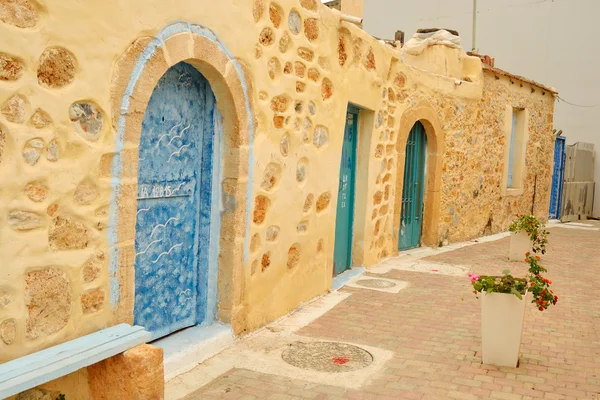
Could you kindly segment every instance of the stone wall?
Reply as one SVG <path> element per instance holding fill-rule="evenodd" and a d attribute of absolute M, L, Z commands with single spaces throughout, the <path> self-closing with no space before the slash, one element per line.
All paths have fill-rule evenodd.
<path fill-rule="evenodd" d="M 424 238 L 427 245 L 438 245 L 502 231 L 516 214 L 531 212 L 535 187 L 534 213 L 546 218 L 553 150 L 551 131 L 554 93 L 532 83 L 482 69 L 478 58 L 438 45 L 406 60 L 400 49 L 383 44 L 350 23 L 340 22 L 340 14 L 315 0 L 254 0 L 250 2 L 221 1 L 204 8 L 185 1 L 165 7 L 161 0 L 64 5 L 60 0 L 20 0 L 0 3 L 0 223 L 0 363 L 118 322 L 133 322 L 135 209 L 137 188 L 137 148 L 134 143 L 154 80 L 177 60 L 188 60 L 211 81 L 225 125 L 220 238 L 213 238 L 219 247 L 219 319 L 230 322 L 238 334 L 261 326 L 331 288 L 337 195 L 342 142 L 348 102 L 361 107 L 353 262 L 368 266 L 396 253 L 399 210 L 406 138 L 413 122 L 422 118 L 428 134 L 429 159 Z M 524 191 L 508 196 L 502 184 L 505 152 L 504 123 L 507 106 L 526 108 L 530 114 Z M 136 61 L 149 43 L 157 43 L 157 51 L 149 59 L 145 83 L 137 85 L 125 111 L 121 103 Z M 170 23 L 179 20 L 189 21 L 215 39 L 203 41 L 192 31 L 160 41 L 154 36 L 169 33 Z M 115 160 L 122 160 L 123 169 L 115 176 Z M 250 100 L 245 104 L 242 91 L 247 91 Z"/>

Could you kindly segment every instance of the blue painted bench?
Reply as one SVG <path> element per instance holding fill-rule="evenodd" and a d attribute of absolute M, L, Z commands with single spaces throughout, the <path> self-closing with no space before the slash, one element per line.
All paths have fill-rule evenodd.
<path fill-rule="evenodd" d="M 0 364 L 0 400 L 61 377 L 116 355 L 138 345 L 145 343 L 150 340 L 151 334 L 142 327 L 125 324 L 120 324 L 96 332 L 5 363 Z"/>

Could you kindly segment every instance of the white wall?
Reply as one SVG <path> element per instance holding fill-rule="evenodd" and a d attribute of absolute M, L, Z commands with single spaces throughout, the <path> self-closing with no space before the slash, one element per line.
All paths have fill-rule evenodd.
<path fill-rule="evenodd" d="M 554 127 L 563 131 L 569 145 L 578 141 L 593 143 L 596 151 L 595 177 L 596 185 L 594 215 L 600 218 L 600 130 L 596 121 L 600 114 L 600 39 L 597 22 L 600 15 L 600 0 L 478 0 L 477 38 L 476 45 L 479 52 L 495 58 L 495 66 L 555 88 L 559 91 L 559 96 L 567 101 L 580 105 L 595 105 L 587 108 L 572 106 L 559 100 L 555 106 Z M 468 51 L 472 46 L 472 14 L 473 0 L 366 0 L 364 6 L 364 29 L 376 37 L 393 39 L 395 30 L 404 30 L 406 41 L 420 28 L 446 28 L 459 30 L 463 46 Z"/>

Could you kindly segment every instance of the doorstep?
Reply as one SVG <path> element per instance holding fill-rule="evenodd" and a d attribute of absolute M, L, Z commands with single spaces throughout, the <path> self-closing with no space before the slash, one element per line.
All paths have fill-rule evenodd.
<path fill-rule="evenodd" d="M 188 328 L 152 342 L 152 345 L 162 348 L 164 352 L 164 372 L 165 382 L 179 375 L 189 371 L 204 361 L 212 357 L 233 344 L 235 340 L 235 336 L 230 325 L 216 323 L 211 325 L 205 326 L 200 325 Z"/>
<path fill-rule="evenodd" d="M 348 283 L 353 279 L 365 273 L 365 269 L 360 266 L 347 270 L 340 274 L 334 277 L 332 281 L 332 291 L 335 291 L 346 285 Z"/>

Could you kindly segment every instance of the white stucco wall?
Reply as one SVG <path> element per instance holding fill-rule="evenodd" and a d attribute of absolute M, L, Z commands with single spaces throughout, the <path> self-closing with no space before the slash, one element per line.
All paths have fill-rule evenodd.
<path fill-rule="evenodd" d="M 600 63 L 600 44 L 597 40 L 597 19 L 600 14 L 600 1 L 594 0 L 478 0 L 478 12 L 476 45 L 479 52 L 495 58 L 495 66 L 515 74 L 521 75 L 557 89 L 561 98 L 578 105 L 594 105 L 594 107 L 575 107 L 559 100 L 556 106 L 554 120 L 555 128 L 562 129 L 568 144 L 583 142 L 593 143 L 596 151 L 595 180 L 600 182 L 600 131 L 597 121 L 600 110 L 600 83 L 597 70 Z M 376 37 L 393 39 L 395 30 L 404 30 L 407 40 L 420 28 L 447 28 L 459 30 L 464 49 L 470 50 L 472 45 L 472 0 L 367 0 L 364 5 L 364 29 Z M 600 218 L 600 185 L 596 184 L 594 215 Z"/>

